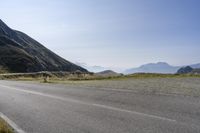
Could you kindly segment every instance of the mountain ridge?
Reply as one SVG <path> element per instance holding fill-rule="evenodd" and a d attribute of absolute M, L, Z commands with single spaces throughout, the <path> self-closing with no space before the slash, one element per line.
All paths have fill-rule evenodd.
<path fill-rule="evenodd" d="M 156 63 L 150 63 L 142 65 L 136 68 L 134 68 L 128 69 L 123 72 L 126 74 L 141 73 L 167 73 L 165 74 L 170 73 L 168 74 L 172 73 L 175 73 L 181 68 L 185 66 L 174 66 L 167 64 L 169 63 L 163 62 L 158 62 Z M 200 68 L 200 63 L 196 63 L 198 64 L 187 65 L 190 66 L 193 68 Z"/>
<path fill-rule="evenodd" d="M 28 72 L 49 71 L 67 71 L 71 72 L 76 71 L 78 70 L 83 72 L 87 72 L 87 70 L 64 59 L 45 47 L 37 41 L 30 37 L 26 34 L 20 31 L 14 30 L 9 27 L 1 20 L 0 21 L 0 64 L 1 68 L 7 69 L 12 72 Z"/>

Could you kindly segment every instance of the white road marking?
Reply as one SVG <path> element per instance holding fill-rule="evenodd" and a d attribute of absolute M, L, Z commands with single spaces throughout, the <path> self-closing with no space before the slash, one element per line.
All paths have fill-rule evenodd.
<path fill-rule="evenodd" d="M 6 121 L 14 130 L 16 133 L 25 133 L 25 131 L 23 131 L 20 127 L 19 129 L 19 125 L 18 127 L 15 123 L 2 113 L 0 111 L 0 117 Z"/>
<path fill-rule="evenodd" d="M 102 108 L 115 111 L 128 113 L 136 115 L 139 115 L 144 117 L 148 117 L 150 118 L 162 120 L 172 122 L 178 122 L 175 120 L 159 116 L 153 115 L 148 114 L 134 111 L 123 109 L 118 108 L 100 104 L 88 103 L 78 100 L 67 98 L 56 96 L 52 95 L 39 92 L 28 90 L 21 89 L 13 87 L 6 86 L 4 85 L 0 85 L 0 87 L 1 87 L 14 90 L 22 92 L 31 94 L 36 95 L 38 95 L 50 98 L 64 101 L 71 102 L 84 105 L 90 106 L 94 106 L 100 108 Z"/>

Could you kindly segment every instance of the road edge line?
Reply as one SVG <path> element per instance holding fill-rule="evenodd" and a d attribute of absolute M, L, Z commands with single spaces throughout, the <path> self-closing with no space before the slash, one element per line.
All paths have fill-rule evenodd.
<path fill-rule="evenodd" d="M 167 121 L 173 122 L 177 122 L 177 121 L 173 119 L 167 118 L 160 116 L 153 115 L 139 112 L 123 109 L 119 108 L 106 105 L 104 105 L 93 103 L 88 103 L 81 101 L 73 99 L 66 98 L 62 97 L 54 96 L 50 94 L 45 94 L 41 92 L 38 92 L 30 90 L 19 89 L 14 87 L 4 86 L 6 85 L 0 85 L 1 86 L 5 88 L 6 88 L 19 91 L 26 93 L 32 94 L 34 95 L 38 95 L 51 98 L 59 100 L 66 101 L 70 102 L 77 103 L 90 106 L 94 106 L 106 109 L 113 110 L 121 112 L 125 112 L 137 115 L 144 116 L 150 118 L 162 120 Z"/>
<path fill-rule="evenodd" d="M 11 125 L 11 129 L 12 127 L 14 131 L 16 133 L 27 133 L 21 129 L 16 123 L 11 120 L 6 116 L 2 113 L 0 111 L 0 116 L 3 120 L 7 122 L 10 127 Z"/>

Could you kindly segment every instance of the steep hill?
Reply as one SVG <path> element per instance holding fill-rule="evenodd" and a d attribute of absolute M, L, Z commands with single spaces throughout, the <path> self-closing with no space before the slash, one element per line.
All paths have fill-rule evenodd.
<path fill-rule="evenodd" d="M 66 71 L 71 72 L 76 71 L 78 70 L 83 72 L 87 72 L 87 70 L 68 61 L 62 58 L 51 51 L 38 42 L 27 35 L 19 31 L 14 30 L 10 28 L 1 20 L 0 21 L 0 69 L 3 70 L 1 69 L 11 72 L 28 72 L 49 71 Z"/>

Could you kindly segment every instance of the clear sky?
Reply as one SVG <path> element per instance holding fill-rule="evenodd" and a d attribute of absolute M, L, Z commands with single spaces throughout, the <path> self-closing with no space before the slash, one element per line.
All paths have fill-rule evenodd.
<path fill-rule="evenodd" d="M 0 18 L 12 28 L 22 31 L 34 38 L 53 51 L 70 61 L 75 62 L 83 62 L 92 65 L 98 65 L 108 67 L 123 68 L 136 67 L 145 63 L 162 61 L 167 62 L 173 65 L 184 65 L 200 62 L 200 0 L 1 0 L 0 11 Z"/>

